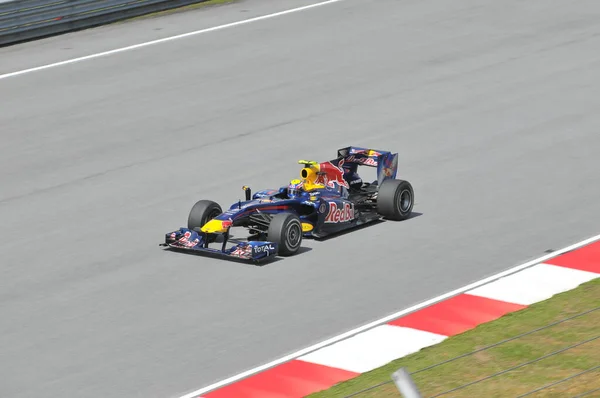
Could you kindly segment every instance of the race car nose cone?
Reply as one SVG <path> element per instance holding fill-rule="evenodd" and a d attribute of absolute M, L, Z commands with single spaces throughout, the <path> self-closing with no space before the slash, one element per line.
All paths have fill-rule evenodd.
<path fill-rule="evenodd" d="M 201 229 L 202 232 L 207 233 L 223 233 L 227 231 L 227 228 L 221 220 L 217 220 L 213 219 L 206 223 Z"/>

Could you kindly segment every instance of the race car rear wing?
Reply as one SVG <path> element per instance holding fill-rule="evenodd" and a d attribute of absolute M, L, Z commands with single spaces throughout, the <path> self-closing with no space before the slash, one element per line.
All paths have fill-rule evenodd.
<path fill-rule="evenodd" d="M 344 160 L 344 163 L 350 163 L 377 168 L 377 179 L 379 186 L 385 179 L 395 179 L 397 174 L 398 153 L 393 153 L 389 151 L 378 150 L 353 146 L 349 146 L 344 148 L 338 149 L 337 154 L 339 160 Z"/>

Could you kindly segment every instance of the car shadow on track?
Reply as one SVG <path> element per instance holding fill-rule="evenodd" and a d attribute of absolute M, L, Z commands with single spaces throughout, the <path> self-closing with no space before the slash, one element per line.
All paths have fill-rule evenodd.
<path fill-rule="evenodd" d="M 255 267 L 261 267 L 275 263 L 286 259 L 286 257 L 275 256 L 269 259 L 258 262 L 247 260 L 240 258 L 223 256 L 217 253 L 203 252 L 195 252 L 186 250 L 164 249 L 178 254 L 211 258 L 234 263 L 239 263 Z M 322 238 L 305 238 L 305 240 L 320 242 L 327 241 L 341 237 L 347 234 L 350 234 L 362 229 L 373 227 L 382 223 L 403 223 L 408 222 L 424 214 L 423 213 L 417 212 L 413 212 L 409 218 L 403 221 L 379 220 L 348 230 L 339 232 Z M 304 246 L 303 245 L 293 257 L 312 251 L 314 249 Z M 218 238 L 214 243 L 218 244 L 222 242 L 222 238 Z"/>
<path fill-rule="evenodd" d="M 312 238 L 310 239 L 318 242 L 322 242 L 341 237 L 347 234 L 351 234 L 363 229 L 370 228 L 383 223 L 402 223 L 409 222 L 413 219 L 423 215 L 423 213 L 417 212 L 413 212 L 410 217 L 402 221 L 394 221 L 385 219 L 372 222 L 347 230 L 343 231 L 321 238 Z"/>

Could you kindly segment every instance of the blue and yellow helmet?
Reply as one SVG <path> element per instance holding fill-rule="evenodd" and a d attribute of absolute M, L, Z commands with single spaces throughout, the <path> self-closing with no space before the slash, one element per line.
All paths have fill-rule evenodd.
<path fill-rule="evenodd" d="M 303 186 L 303 182 L 301 180 L 297 179 L 292 179 L 294 180 L 291 180 L 288 186 L 287 192 L 289 198 L 294 198 L 302 193 Z"/>

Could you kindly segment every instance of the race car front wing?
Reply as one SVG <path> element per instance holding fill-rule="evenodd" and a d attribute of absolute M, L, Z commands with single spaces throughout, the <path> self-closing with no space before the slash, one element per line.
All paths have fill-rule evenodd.
<path fill-rule="evenodd" d="M 253 262 L 259 262 L 276 257 L 278 250 L 277 243 L 265 241 L 242 241 L 230 239 L 228 233 L 224 234 L 224 239 L 220 249 L 210 248 L 207 235 L 187 228 L 181 228 L 178 230 L 170 232 L 165 235 L 165 242 L 159 245 L 176 250 L 185 251 L 189 251 L 239 259 L 244 260 L 249 260 Z M 235 243 L 232 247 L 226 248 L 227 243 Z"/>

